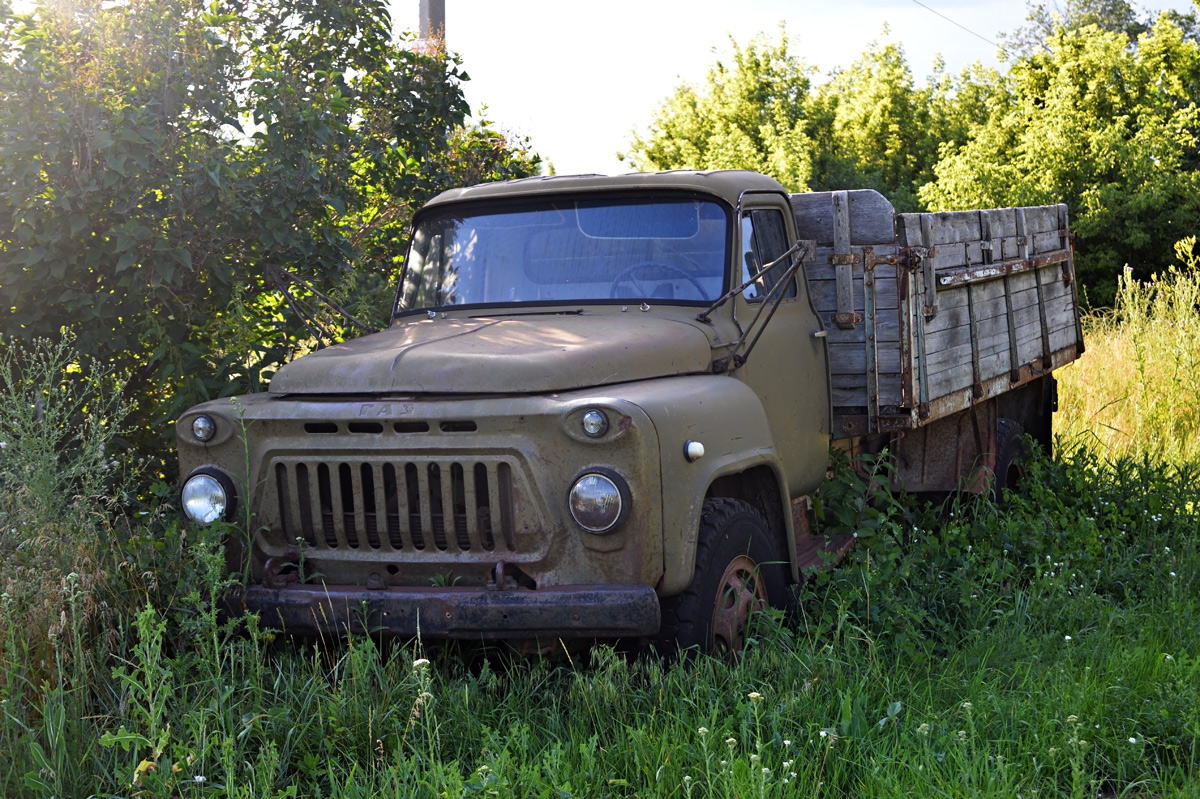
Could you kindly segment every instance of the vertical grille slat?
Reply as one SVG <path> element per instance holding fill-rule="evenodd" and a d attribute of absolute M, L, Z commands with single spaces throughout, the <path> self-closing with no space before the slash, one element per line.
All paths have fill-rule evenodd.
<path fill-rule="evenodd" d="M 453 463 L 449 467 L 450 486 L 448 507 L 446 509 L 448 517 L 452 520 L 452 525 L 458 547 L 461 551 L 474 552 L 479 552 L 477 540 L 470 532 L 467 520 L 469 514 L 467 512 L 465 475 L 461 464 Z"/>
<path fill-rule="evenodd" d="M 482 463 L 477 463 L 474 468 L 474 479 L 472 484 L 473 496 L 469 502 L 467 507 L 474 509 L 473 516 L 477 523 L 483 547 L 489 552 L 495 549 L 493 526 L 491 496 L 489 490 L 489 485 L 494 484 L 495 480 L 490 480 L 488 466 Z"/>
<path fill-rule="evenodd" d="M 330 469 L 328 464 L 322 463 L 317 466 L 318 491 L 315 497 L 319 504 L 314 508 L 319 515 L 326 545 L 336 549 L 341 543 L 334 522 L 333 491 L 330 479 Z"/>
<path fill-rule="evenodd" d="M 336 494 L 339 505 L 335 510 L 336 517 L 341 523 L 340 538 L 349 548 L 360 549 L 360 510 L 361 484 L 355 480 L 355 472 L 348 463 L 340 463 L 338 469 L 338 490 Z"/>
<path fill-rule="evenodd" d="M 481 538 L 476 495 L 476 469 L 465 469 L 460 463 L 455 465 L 463 485 L 462 514 L 469 549 L 474 552 L 485 551 Z M 456 503 L 456 519 L 458 514 L 457 501 Z"/>
<path fill-rule="evenodd" d="M 401 524 L 401 520 L 406 518 L 408 514 L 407 494 L 404 488 L 403 469 L 400 470 L 400 478 L 398 479 L 395 464 L 385 464 L 383 471 L 387 521 L 388 539 L 394 552 L 414 549 L 407 524 Z"/>
<path fill-rule="evenodd" d="M 370 546 L 377 550 L 382 548 L 381 533 L 385 528 L 386 508 L 386 497 L 384 490 L 381 470 L 371 464 L 365 463 L 361 465 L 364 484 L 364 506 L 366 533 Z"/>
<path fill-rule="evenodd" d="M 417 465 L 413 463 L 409 463 L 404 466 L 406 503 L 413 548 L 423 551 L 426 547 L 425 536 L 430 527 L 428 512 L 422 499 L 422 488 Z"/>
<path fill-rule="evenodd" d="M 444 460 L 388 462 L 356 461 L 307 462 L 280 458 L 274 464 L 279 526 L 290 544 L 299 539 L 316 550 L 370 550 L 395 553 L 458 554 L 485 556 L 497 551 L 516 552 L 513 513 L 513 488 L 511 466 L 505 462 L 468 462 Z"/>
<path fill-rule="evenodd" d="M 310 471 L 307 464 L 299 463 L 290 471 L 292 479 L 296 488 L 294 495 L 296 499 L 296 507 L 299 513 L 300 534 L 309 546 L 316 547 L 317 543 L 316 531 L 313 520 L 314 501 L 310 478 Z"/>

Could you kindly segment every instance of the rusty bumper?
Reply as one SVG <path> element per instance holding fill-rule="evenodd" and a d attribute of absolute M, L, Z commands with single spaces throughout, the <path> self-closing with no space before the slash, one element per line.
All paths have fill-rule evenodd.
<path fill-rule="evenodd" d="M 661 622 L 659 601 L 653 589 L 643 586 L 583 585 L 547 587 L 536 590 L 446 587 L 397 587 L 373 590 L 358 586 L 323 586 L 295 585 L 280 589 L 254 586 L 228 593 L 223 600 L 224 612 L 234 616 L 257 612 L 263 625 L 290 633 L 314 635 L 381 634 L 397 636 L 486 640 L 545 638 L 601 638 L 636 637 L 656 634 Z"/>

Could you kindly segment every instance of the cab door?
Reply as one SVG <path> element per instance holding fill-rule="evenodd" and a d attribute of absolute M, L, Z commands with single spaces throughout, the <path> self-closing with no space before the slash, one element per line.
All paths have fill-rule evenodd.
<path fill-rule="evenodd" d="M 733 299 L 737 318 L 746 330 L 746 344 L 754 343 L 744 362 L 733 374 L 753 388 L 762 401 L 792 496 L 810 493 L 823 481 L 827 464 L 830 429 L 830 393 L 826 340 L 820 319 L 811 304 L 801 265 L 790 277 L 785 275 L 795 256 L 786 254 L 796 241 L 795 221 L 784 195 L 768 194 L 744 197 L 738 220 L 738 243 L 742 276 L 738 283 L 749 280 L 764 267 L 782 258 L 782 262 L 765 272 Z M 773 292 L 782 279 L 787 283 Z M 770 306 L 777 301 L 778 305 L 773 314 Z"/>

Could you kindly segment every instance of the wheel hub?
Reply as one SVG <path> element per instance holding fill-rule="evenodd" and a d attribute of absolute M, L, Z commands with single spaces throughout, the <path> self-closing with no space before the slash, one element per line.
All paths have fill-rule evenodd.
<path fill-rule="evenodd" d="M 765 585 L 759 576 L 757 564 L 748 556 L 742 555 L 733 559 L 726 567 L 720 579 L 711 624 L 711 652 L 736 656 L 744 646 L 747 623 L 752 612 L 764 608 L 767 604 Z"/>

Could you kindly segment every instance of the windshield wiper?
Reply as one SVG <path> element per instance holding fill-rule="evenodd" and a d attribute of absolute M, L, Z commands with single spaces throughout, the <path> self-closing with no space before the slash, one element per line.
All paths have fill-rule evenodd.
<path fill-rule="evenodd" d="M 794 276 L 803 262 L 815 258 L 815 240 L 800 240 L 774 260 L 765 265 L 743 283 L 727 292 L 696 317 L 699 322 L 711 323 L 710 315 L 722 305 L 783 263 L 791 256 L 795 256 L 770 289 L 747 328 L 743 329 L 734 316 L 734 320 L 741 335 L 733 344 L 729 355 L 713 362 L 714 372 L 721 373 L 732 367 L 736 369 L 745 363 L 765 328 L 779 307 L 789 282 Z M 764 314 L 764 310 L 768 312 L 757 332 L 742 353 L 737 353 Z"/>

